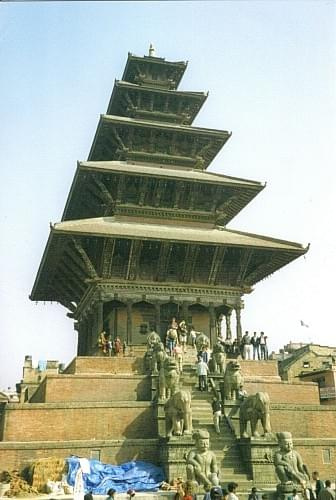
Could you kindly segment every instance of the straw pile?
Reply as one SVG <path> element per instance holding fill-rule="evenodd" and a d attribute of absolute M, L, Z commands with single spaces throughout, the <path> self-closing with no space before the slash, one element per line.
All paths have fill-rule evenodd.
<path fill-rule="evenodd" d="M 43 458 L 36 461 L 32 464 L 31 469 L 32 486 L 37 490 L 41 492 L 45 492 L 45 487 L 48 480 L 53 481 L 61 481 L 66 468 L 66 463 L 64 459 L 51 457 L 49 458 Z"/>
<path fill-rule="evenodd" d="M 20 476 L 19 472 L 15 470 L 11 472 L 3 471 L 0 475 L 0 481 L 4 483 L 9 483 L 10 487 L 8 491 L 5 492 L 5 496 L 10 497 L 25 497 L 34 496 L 38 495 L 38 491 L 34 488 L 26 481 Z"/>

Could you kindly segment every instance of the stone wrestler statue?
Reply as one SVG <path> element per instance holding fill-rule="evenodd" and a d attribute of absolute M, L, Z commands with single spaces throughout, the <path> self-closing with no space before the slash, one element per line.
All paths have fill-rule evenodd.
<path fill-rule="evenodd" d="M 195 481 L 200 485 L 203 485 L 205 490 L 209 491 L 212 486 L 218 486 L 219 484 L 218 472 L 219 472 L 215 455 L 209 448 L 210 444 L 209 437 L 209 432 L 205 430 L 196 430 L 192 436 L 196 443 L 196 448 L 189 452 L 186 459 L 187 463 L 186 467 L 187 475 L 187 479 Z"/>
<path fill-rule="evenodd" d="M 304 486 L 309 482 L 309 476 L 307 468 L 302 459 L 299 453 L 293 450 L 292 434 L 289 432 L 281 432 L 276 434 L 280 448 L 279 452 L 275 452 L 274 461 L 276 472 L 280 480 L 281 484 L 292 483 Z"/>

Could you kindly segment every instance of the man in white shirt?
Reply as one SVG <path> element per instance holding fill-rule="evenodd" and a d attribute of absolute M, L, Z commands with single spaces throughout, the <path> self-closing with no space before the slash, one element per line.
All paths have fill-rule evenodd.
<path fill-rule="evenodd" d="M 238 496 L 236 495 L 236 491 L 238 487 L 238 484 L 234 482 L 230 482 L 229 484 L 228 482 L 228 490 L 229 492 L 228 496 L 228 500 L 239 500 Z"/>
<path fill-rule="evenodd" d="M 198 361 L 196 365 L 196 371 L 199 378 L 199 390 L 202 391 L 206 391 L 207 389 L 207 375 L 209 371 L 209 369 L 207 363 L 205 363 L 201 357 L 198 357 Z"/>

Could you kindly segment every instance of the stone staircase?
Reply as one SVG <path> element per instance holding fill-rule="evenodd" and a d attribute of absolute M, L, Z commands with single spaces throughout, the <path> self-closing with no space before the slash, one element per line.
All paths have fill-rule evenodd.
<path fill-rule="evenodd" d="M 253 483 L 247 476 L 239 450 L 235 435 L 230 429 L 224 416 L 220 424 L 220 434 L 217 434 L 214 429 L 211 404 L 213 396 L 211 392 L 200 392 L 198 389 L 198 381 L 195 370 L 196 356 L 196 350 L 189 346 L 184 357 L 183 373 L 181 380 L 184 388 L 190 390 L 192 397 L 193 428 L 196 429 L 200 428 L 205 429 L 210 433 L 210 445 L 216 456 L 220 471 L 221 484 L 225 487 L 227 483 L 233 481 L 239 484 L 238 490 L 243 496 L 252 489 Z"/>

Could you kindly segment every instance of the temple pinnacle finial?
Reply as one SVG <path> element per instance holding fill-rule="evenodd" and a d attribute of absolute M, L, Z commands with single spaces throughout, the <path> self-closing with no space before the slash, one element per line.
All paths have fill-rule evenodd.
<path fill-rule="evenodd" d="M 155 57 L 155 49 L 152 43 L 150 43 L 149 52 L 149 56 L 151 57 Z"/>

